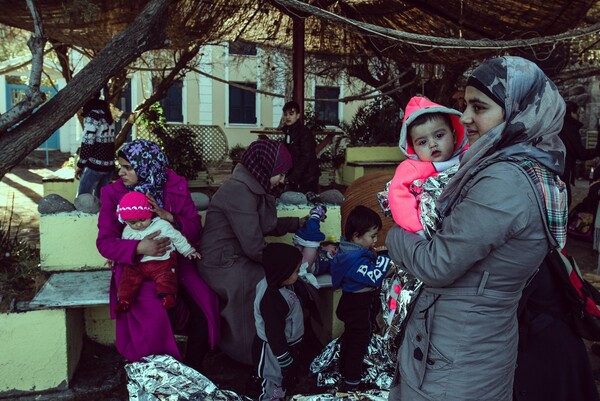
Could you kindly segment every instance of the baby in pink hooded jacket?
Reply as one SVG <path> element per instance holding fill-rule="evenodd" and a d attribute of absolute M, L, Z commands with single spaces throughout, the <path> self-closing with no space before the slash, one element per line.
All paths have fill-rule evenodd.
<path fill-rule="evenodd" d="M 428 178 L 435 177 L 444 172 L 450 175 L 451 168 L 458 165 L 459 157 L 468 147 L 465 131 L 459 120 L 461 115 L 459 111 L 439 105 L 424 97 L 416 96 L 411 98 L 406 107 L 404 121 L 401 129 L 399 145 L 407 157 L 397 168 L 389 186 L 388 196 L 389 208 L 396 224 L 409 231 L 417 233 L 425 237 L 424 220 L 428 218 L 427 213 L 421 209 L 422 197 L 432 194 L 424 192 Z M 434 189 L 440 189 L 449 180 L 445 179 L 435 185 Z"/>

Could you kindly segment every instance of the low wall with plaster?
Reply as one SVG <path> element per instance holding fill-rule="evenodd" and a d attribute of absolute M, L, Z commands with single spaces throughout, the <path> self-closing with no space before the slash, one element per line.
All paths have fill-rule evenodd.
<path fill-rule="evenodd" d="M 0 384 L 0 398 L 21 393 L 35 392 L 53 389 L 67 389 L 79 361 L 82 347 L 84 326 L 82 316 L 82 311 L 78 309 L 52 309 L 48 310 L 36 310 L 16 313 L 0 314 Z"/>

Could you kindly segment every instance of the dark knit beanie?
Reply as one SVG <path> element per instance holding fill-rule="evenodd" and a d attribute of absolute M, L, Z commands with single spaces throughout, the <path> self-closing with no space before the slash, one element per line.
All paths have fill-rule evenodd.
<path fill-rule="evenodd" d="M 278 243 L 269 243 L 263 251 L 263 265 L 268 286 L 274 288 L 280 288 L 282 282 L 288 279 L 299 265 L 302 259 L 302 254 L 297 248 L 288 244 Z"/>

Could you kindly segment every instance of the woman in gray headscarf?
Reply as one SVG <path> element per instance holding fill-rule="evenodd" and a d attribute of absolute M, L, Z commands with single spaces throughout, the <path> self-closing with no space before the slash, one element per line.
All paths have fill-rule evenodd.
<path fill-rule="evenodd" d="M 562 125 L 565 105 L 555 86 L 534 63 L 518 57 L 502 57 L 486 61 L 474 70 L 467 83 L 465 98 L 468 106 L 460 120 L 467 130 L 470 148 L 461 158 L 461 166 L 438 200 L 437 206 L 444 219 L 441 228 L 430 241 L 397 227 L 389 231 L 386 244 L 392 257 L 423 282 L 423 288 L 408 322 L 398 357 L 397 375 L 389 400 L 460 400 L 464 401 L 511 400 L 518 339 L 516 312 L 521 293 L 527 281 L 535 272 L 550 248 L 564 245 L 566 218 L 566 188 L 557 176 L 563 171 L 565 149 L 558 136 Z"/>

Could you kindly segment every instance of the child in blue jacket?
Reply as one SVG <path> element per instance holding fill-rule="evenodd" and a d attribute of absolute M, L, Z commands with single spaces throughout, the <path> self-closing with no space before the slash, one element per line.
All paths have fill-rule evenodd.
<path fill-rule="evenodd" d="M 377 256 L 374 249 L 378 233 L 382 226 L 382 221 L 376 212 L 367 207 L 359 205 L 350 212 L 344 228 L 344 237 L 341 242 L 337 253 L 331 263 L 332 284 L 334 288 L 342 288 L 342 295 L 336 311 L 337 317 L 344 322 L 344 331 L 341 341 L 341 346 L 339 360 L 339 369 L 343 380 L 338 389 L 341 392 L 356 391 L 361 380 L 363 359 L 366 353 L 371 336 L 374 308 L 377 298 L 377 291 L 388 272 L 390 264 L 390 258 L 386 256 Z"/>

